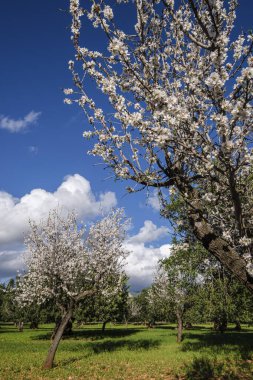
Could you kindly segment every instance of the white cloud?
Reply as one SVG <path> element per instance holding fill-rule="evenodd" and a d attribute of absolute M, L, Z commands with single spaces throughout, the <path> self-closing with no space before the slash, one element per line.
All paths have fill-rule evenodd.
<path fill-rule="evenodd" d="M 12 195 L 5 192 L 0 192 L 0 217 L 1 221 L 0 230 L 0 250 L 12 247 L 15 243 L 23 241 L 24 234 L 28 229 L 28 222 L 29 218 L 38 221 L 46 216 L 51 208 L 61 207 L 65 210 L 76 210 L 80 219 L 86 221 L 95 217 L 103 212 L 106 212 L 117 204 L 115 193 L 111 192 L 102 193 L 97 197 L 92 193 L 90 182 L 82 176 L 76 174 L 71 176 L 66 177 L 62 183 L 55 192 L 49 192 L 43 189 L 33 189 L 30 193 L 25 195 L 19 199 L 13 197 Z"/>
<path fill-rule="evenodd" d="M 13 250 L 15 251 L 10 250 L 12 251 L 6 251 L 0 252 L 0 264 L 1 262 L 0 269 L 0 278 L 3 279 L 7 279 L 11 277 L 13 277 L 12 278 L 16 276 L 18 271 L 20 271 L 21 272 L 24 267 L 24 263 L 22 257 L 23 251 L 18 250 L 18 251 Z"/>
<path fill-rule="evenodd" d="M 130 278 L 131 288 L 136 291 L 150 285 L 152 281 L 155 269 L 159 260 L 169 256 L 171 244 L 166 244 L 156 247 L 146 244 L 156 241 L 164 236 L 168 235 L 169 230 L 166 226 L 158 227 L 151 221 L 147 220 L 144 225 L 137 234 L 128 239 L 125 245 L 127 249 L 131 252 L 127 260 L 126 272 Z"/>
<path fill-rule="evenodd" d="M 38 119 L 41 114 L 41 112 L 37 112 L 31 111 L 22 119 L 13 119 L 8 116 L 0 115 L 0 127 L 1 129 L 5 129 L 11 132 L 11 133 L 18 132 L 19 132 L 26 129 L 31 125 L 33 125 L 37 123 Z"/>
<path fill-rule="evenodd" d="M 49 210 L 55 207 L 61 207 L 66 211 L 74 209 L 78 212 L 78 217 L 86 222 L 91 220 L 97 216 L 108 211 L 117 204 L 115 193 L 109 191 L 105 193 L 95 196 L 91 188 L 90 182 L 82 176 L 75 174 L 76 175 L 67 176 L 55 192 L 49 192 L 43 189 L 34 189 L 29 193 L 20 198 L 15 198 L 10 194 L 6 192 L 0 192 L 0 278 L 15 277 L 17 269 L 22 269 L 22 253 L 24 249 L 23 242 L 24 235 L 28 230 L 28 219 L 30 218 L 38 221 L 43 218 L 48 214 Z M 150 285 L 158 260 L 168 256 L 170 252 L 170 244 L 159 245 L 159 239 L 169 236 L 169 228 L 162 226 L 158 227 L 151 220 L 146 220 L 136 235 L 129 237 L 125 244 L 126 248 L 131 252 L 127 261 L 126 270 L 129 277 L 132 289 L 136 291 Z"/>
<path fill-rule="evenodd" d="M 165 236 L 168 234 L 169 230 L 166 226 L 162 226 L 158 228 L 151 220 L 145 220 L 144 225 L 137 234 L 130 238 L 129 241 L 131 243 L 145 243 L 157 240 L 157 239 Z"/>
<path fill-rule="evenodd" d="M 159 199 L 157 192 L 158 191 L 154 191 L 151 196 L 150 194 L 147 200 L 147 204 L 153 208 L 153 210 L 158 211 L 160 211 L 161 207 Z"/>
<path fill-rule="evenodd" d="M 23 268 L 22 254 L 24 250 L 23 241 L 24 235 L 28 230 L 28 218 L 38 221 L 47 216 L 50 209 L 57 207 L 61 207 L 63 212 L 74 210 L 78 213 L 78 218 L 86 222 L 91 220 L 100 214 L 108 212 L 111 208 L 116 206 L 117 202 L 115 193 L 109 191 L 105 193 L 95 196 L 91 188 L 90 182 L 82 176 L 75 174 L 76 175 L 67 176 L 55 192 L 49 192 L 43 189 L 33 189 L 30 193 L 25 195 L 19 199 L 6 192 L 0 191 L 0 218 L 1 222 L 0 227 L 0 279 L 6 279 L 9 277 L 15 277 L 17 270 Z"/>

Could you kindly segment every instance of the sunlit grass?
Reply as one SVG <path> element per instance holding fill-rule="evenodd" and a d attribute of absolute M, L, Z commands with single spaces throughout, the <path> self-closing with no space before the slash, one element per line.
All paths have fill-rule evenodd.
<path fill-rule="evenodd" d="M 23 333 L 19 333 L 13 325 L 0 325 L 0 380 L 36 379 L 83 380 L 103 379 L 112 380 L 173 379 L 177 378 L 198 380 L 215 378 L 232 380 L 241 379 L 253 379 L 252 365 L 253 343 L 253 330 L 245 327 L 242 332 L 229 331 L 223 334 L 213 332 L 208 325 L 184 331 L 184 339 L 181 345 L 176 343 L 176 331 L 174 325 L 157 327 L 153 329 L 148 329 L 143 326 L 117 326 L 109 325 L 104 335 L 101 331 L 101 325 L 94 325 L 79 329 L 75 328 L 72 336 L 62 340 L 56 355 L 55 366 L 52 370 L 42 370 L 41 367 L 50 344 L 50 334 L 53 326 L 43 325 L 37 330 L 30 330 L 26 327 Z"/>

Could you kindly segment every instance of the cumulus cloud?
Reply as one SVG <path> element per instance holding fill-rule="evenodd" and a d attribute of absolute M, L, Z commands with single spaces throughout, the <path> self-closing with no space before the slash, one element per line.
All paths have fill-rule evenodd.
<path fill-rule="evenodd" d="M 146 220 L 143 227 L 141 227 L 139 232 L 135 235 L 129 239 L 129 242 L 133 244 L 144 243 L 151 242 L 156 240 L 167 235 L 169 231 L 167 227 L 163 226 L 162 226 L 158 228 L 151 220 Z"/>
<path fill-rule="evenodd" d="M 138 291 L 150 285 L 152 281 L 155 269 L 159 260 L 169 256 L 171 244 L 164 244 L 157 247 L 147 243 L 154 242 L 169 234 L 169 229 L 163 226 L 157 227 L 152 221 L 146 220 L 144 225 L 137 234 L 128 239 L 125 245 L 130 252 L 127 262 L 126 270 L 128 275 L 130 278 L 131 290 Z"/>
<path fill-rule="evenodd" d="M 22 243 L 24 234 L 28 229 L 28 222 L 29 218 L 38 221 L 47 216 L 50 209 L 59 207 L 67 211 L 74 210 L 78 213 L 78 217 L 85 221 L 89 220 L 104 212 L 108 211 L 117 204 L 115 193 L 110 191 L 101 194 L 97 197 L 93 194 L 90 183 L 87 179 L 77 174 L 71 176 L 67 176 L 55 192 L 49 192 L 43 189 L 33 189 L 30 193 L 25 195 L 19 199 L 15 198 L 10 194 L 6 192 L 0 192 L 0 216 L 1 220 L 0 231 L 0 250 L 6 249 L 6 247 L 11 247 L 18 242 Z"/>
<path fill-rule="evenodd" d="M 89 181 L 80 175 L 77 174 L 65 177 L 63 181 L 55 192 L 50 192 L 43 189 L 34 189 L 29 193 L 20 198 L 16 198 L 6 192 L 0 191 L 0 279 L 6 279 L 9 277 L 15 277 L 18 269 L 22 271 L 23 265 L 22 258 L 22 254 L 24 250 L 23 241 L 24 235 L 28 230 L 28 218 L 38 221 L 47 216 L 50 209 L 59 207 L 66 211 L 75 209 L 78 214 L 79 219 L 87 222 L 93 219 L 97 216 L 105 213 L 117 204 L 115 193 L 110 191 L 96 195 L 93 192 Z M 170 252 L 170 244 L 159 244 L 159 240 L 169 235 L 169 228 L 164 226 L 157 227 L 151 220 L 146 220 L 138 233 L 128 238 L 125 244 L 126 248 L 131 252 L 128 258 L 126 269 L 127 273 L 130 278 L 131 290 L 137 291 L 151 284 L 155 268 L 159 259 L 169 256 Z"/>
<path fill-rule="evenodd" d="M 43 189 L 34 189 L 29 193 L 20 198 L 16 198 L 4 191 L 0 191 L 0 218 L 1 222 L 0 227 L 0 279 L 4 280 L 10 277 L 15 277 L 17 270 L 23 268 L 22 254 L 24 250 L 23 242 L 24 236 L 27 232 L 29 227 L 28 221 L 31 219 L 38 221 L 47 216 L 50 209 L 58 207 L 64 212 L 75 210 L 79 219 L 85 222 L 90 221 L 100 214 L 108 212 L 111 208 L 116 206 L 117 202 L 115 193 L 109 191 L 95 196 L 91 188 L 90 182 L 80 175 L 76 174 L 65 177 L 62 183 L 55 192 L 49 192 Z"/>
<path fill-rule="evenodd" d="M 22 271 L 24 268 L 24 263 L 22 257 L 23 253 L 24 252 L 19 250 L 17 251 L 13 250 L 15 251 L 10 250 L 12 251 L 6 251 L 0 252 L 0 278 L 3 280 L 7 279 L 11 277 L 11 278 L 15 277 L 18 271 Z"/>
<path fill-rule="evenodd" d="M 12 133 L 19 132 L 24 130 L 28 128 L 28 127 L 37 123 L 38 119 L 41 114 L 41 112 L 30 111 L 24 118 L 17 119 L 13 119 L 8 116 L 0 115 L 0 128 L 3 129 L 7 130 Z"/>
<path fill-rule="evenodd" d="M 153 210 L 157 211 L 159 212 L 161 207 L 159 199 L 157 192 L 158 191 L 154 191 L 151 195 L 150 194 L 147 200 L 147 204 L 153 208 Z"/>

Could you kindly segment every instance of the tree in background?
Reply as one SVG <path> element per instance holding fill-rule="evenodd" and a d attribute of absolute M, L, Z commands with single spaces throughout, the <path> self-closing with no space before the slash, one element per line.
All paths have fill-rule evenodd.
<path fill-rule="evenodd" d="M 3 306 L 4 300 L 5 288 L 4 284 L 0 284 L 0 321 L 4 320 L 3 319 Z"/>
<path fill-rule="evenodd" d="M 241 284 L 227 271 L 222 267 L 220 263 L 206 255 L 205 264 L 205 268 L 201 274 L 201 286 L 195 296 L 195 305 L 193 306 L 193 310 L 198 311 L 195 309 L 201 310 L 202 317 L 202 321 L 212 321 L 214 324 L 214 329 L 223 333 L 227 328 L 228 323 L 235 323 L 235 329 L 240 330 L 240 326 L 241 322 L 250 322 L 252 318 L 251 316 L 252 304 L 253 299 L 251 294 L 247 294 L 245 287 Z"/>
<path fill-rule="evenodd" d="M 135 296 L 135 304 L 137 305 L 138 315 L 138 321 L 142 322 L 146 325 L 150 327 L 152 327 L 156 318 L 155 317 L 155 311 L 153 305 L 150 301 L 151 294 L 150 292 L 150 288 L 144 288 L 140 293 Z"/>
<path fill-rule="evenodd" d="M 177 327 L 178 331 L 177 338 L 177 342 L 181 342 L 182 338 L 183 324 L 186 311 L 193 306 L 193 297 L 198 290 L 200 280 L 199 275 L 200 256 L 198 250 L 192 250 L 189 246 L 176 244 L 173 247 L 172 252 L 169 258 L 162 260 L 159 264 L 152 287 L 153 299 L 159 300 L 161 304 L 167 305 L 167 308 L 173 310 L 177 320 Z"/>
<path fill-rule="evenodd" d="M 240 33 L 236 38 L 234 29 L 237 0 L 178 0 L 160 0 L 111 1 L 101 0 L 84 1 L 70 0 L 70 12 L 72 16 L 72 38 L 76 52 L 76 62 L 69 60 L 69 67 L 73 75 L 75 90 L 66 88 L 65 93 L 74 97 L 65 99 L 66 103 L 76 102 L 81 106 L 93 128 L 83 134 L 88 138 L 95 137 L 95 143 L 90 153 L 101 157 L 113 170 L 117 179 L 130 179 L 141 186 L 157 188 L 163 204 L 169 202 L 168 190 L 179 192 L 187 210 L 186 214 L 195 236 L 211 254 L 215 257 L 253 293 L 253 281 L 252 240 L 253 230 L 252 141 L 253 59 L 252 55 L 253 43 L 252 33 Z M 100 51 L 92 50 L 84 46 L 81 31 L 81 18 L 85 18 L 86 29 L 89 23 L 102 32 L 99 47 L 104 43 Z M 95 93 L 91 83 L 103 96 L 101 104 L 108 100 L 108 107 L 103 109 L 91 97 Z M 129 11 L 133 22 L 120 25 L 119 13 Z M 130 193 L 137 188 L 129 188 Z"/>
<path fill-rule="evenodd" d="M 170 257 L 160 262 L 152 285 L 150 289 L 152 296 L 149 300 L 153 304 L 156 311 L 159 315 L 166 305 L 167 310 L 173 311 L 172 320 L 177 319 L 178 325 L 178 341 L 181 340 L 183 324 L 190 327 L 194 323 L 213 322 L 215 330 L 223 332 L 227 329 L 228 323 L 235 323 L 235 329 L 239 330 L 241 322 L 248 323 L 252 322 L 252 313 L 253 297 L 241 283 L 227 271 L 223 267 L 215 258 L 211 257 L 208 253 L 199 243 L 184 244 L 175 244 Z"/>
<path fill-rule="evenodd" d="M 11 321 L 13 322 L 16 321 L 15 308 L 15 302 L 14 298 L 15 290 L 15 281 L 14 279 L 10 279 L 6 285 L 3 284 L 1 290 L 2 288 L 2 297 L 1 316 L 1 320 L 8 322 Z"/>
<path fill-rule="evenodd" d="M 102 331 L 105 332 L 106 324 L 111 321 L 116 322 L 116 321 L 120 322 L 125 321 L 127 309 L 128 290 L 127 281 L 127 276 L 122 277 L 122 281 L 117 293 L 112 297 L 108 299 L 107 297 L 102 294 L 100 297 L 95 298 L 95 315 L 96 319 L 103 322 L 102 327 Z"/>
<path fill-rule="evenodd" d="M 84 229 L 79 227 L 74 214 L 70 213 L 65 217 L 61 216 L 58 210 L 54 210 L 49 214 L 48 218 L 40 223 L 30 222 L 30 232 L 25 241 L 28 251 L 26 258 L 27 273 L 18 281 L 17 299 L 21 305 L 27 305 L 35 303 L 42 304 L 50 300 L 54 302 L 61 313 L 61 321 L 56 332 L 43 368 L 52 368 L 57 348 L 65 328 L 73 315 L 75 308 L 79 301 L 91 296 L 95 297 L 99 294 L 103 294 L 109 297 L 117 293 L 123 274 L 123 264 L 127 253 L 123 246 L 126 224 L 123 215 L 123 211 L 118 209 L 91 226 L 87 237 L 83 241 Z"/>
<path fill-rule="evenodd" d="M 123 275 L 121 279 L 121 282 L 118 286 L 118 291 L 113 294 L 108 295 L 103 293 L 96 294 L 96 297 L 92 297 L 88 300 L 80 301 L 78 306 L 75 311 L 74 316 L 79 326 L 80 324 L 87 322 L 98 321 L 102 322 L 102 331 L 104 332 L 107 323 L 111 321 L 114 322 L 121 322 L 126 320 L 127 311 L 128 291 L 127 277 Z"/>
<path fill-rule="evenodd" d="M 15 280 L 11 278 L 5 286 L 3 286 L 3 294 L 1 316 L 3 321 L 10 322 L 14 322 L 20 332 L 24 331 L 23 330 L 23 325 L 27 315 L 27 310 L 26 310 L 20 306 L 15 297 L 16 295 L 16 285 L 19 279 L 17 276 Z"/>
<path fill-rule="evenodd" d="M 139 317 L 141 314 L 141 308 L 138 302 L 137 296 L 135 295 L 129 294 L 129 296 L 127 304 L 127 317 L 126 322 L 128 323 L 129 321 L 134 322 L 141 321 L 140 317 Z"/>
<path fill-rule="evenodd" d="M 198 252 L 199 261 L 198 268 L 199 274 L 201 281 L 200 285 L 192 297 L 192 306 L 185 311 L 185 320 L 191 322 L 208 322 L 213 321 L 215 330 L 225 331 L 228 322 L 234 322 L 237 329 L 240 329 L 240 321 L 251 321 L 250 312 L 252 305 L 252 295 L 248 294 L 244 286 L 227 270 L 222 265 L 215 257 L 210 256 L 204 247 L 197 242 L 187 218 L 187 209 L 181 196 L 178 191 L 173 191 L 170 196 L 170 203 L 163 208 L 162 213 L 165 217 L 169 219 L 173 226 L 175 237 L 182 244 L 186 243 L 192 248 L 187 254 Z"/>

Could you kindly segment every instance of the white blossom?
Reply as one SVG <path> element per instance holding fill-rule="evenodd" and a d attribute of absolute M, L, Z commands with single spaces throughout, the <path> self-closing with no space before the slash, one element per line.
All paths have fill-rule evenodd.
<path fill-rule="evenodd" d="M 59 308 L 67 311 L 71 304 L 75 305 L 77 301 L 85 297 L 87 293 L 95 295 L 102 292 L 108 297 L 118 291 L 123 274 L 124 260 L 128 253 L 123 246 L 125 235 L 126 221 L 124 221 L 123 211 L 119 209 L 110 213 L 91 227 L 85 239 L 85 229 L 78 226 L 74 213 L 70 213 L 64 218 L 58 210 L 52 210 L 47 219 L 38 224 L 30 222 L 31 229 L 25 241 L 28 250 L 25 258 L 27 273 L 20 279 L 17 300 L 23 305 L 35 302 L 40 304 L 52 299 Z"/>
<path fill-rule="evenodd" d="M 69 105 L 73 103 L 71 99 L 67 98 L 65 98 L 64 101 L 64 103 Z"/>
<path fill-rule="evenodd" d="M 73 89 L 69 88 L 68 89 L 64 89 L 64 94 L 66 95 L 73 94 Z"/>
<path fill-rule="evenodd" d="M 103 14 L 104 12 L 104 17 L 109 20 L 112 20 L 113 18 L 113 11 L 111 7 L 107 5 L 104 7 Z"/>
<path fill-rule="evenodd" d="M 105 0 L 100 1 L 94 0 L 80 3 L 71 0 L 72 38 L 76 52 L 76 63 L 69 63 L 79 94 L 79 102 L 92 126 L 92 131 L 85 132 L 84 136 L 96 140 L 89 153 L 100 157 L 114 170 L 116 177 L 137 182 L 141 187 L 150 186 L 169 189 L 172 185 L 184 200 L 197 238 L 205 242 L 203 230 L 211 236 L 225 240 L 229 246 L 218 254 L 213 245 L 208 244 L 208 249 L 228 266 L 228 251 L 237 258 L 244 260 L 241 278 L 244 284 L 247 278 L 246 262 L 243 255 L 250 251 L 252 256 L 252 243 L 245 245 L 241 239 L 245 236 L 251 239 L 253 234 L 253 219 L 252 215 L 253 201 L 252 173 L 253 115 L 253 38 L 251 33 L 242 33 L 237 37 L 234 29 L 237 0 L 221 0 L 177 1 L 167 0 L 163 2 L 146 0 L 133 2 L 120 1 L 122 8 L 136 12 L 135 20 L 129 35 L 120 24 L 120 19 L 117 25 L 112 20 L 117 19 L 117 5 Z M 81 17 L 90 19 L 95 27 L 99 27 L 105 45 L 94 46 L 99 52 L 80 46 Z M 101 108 L 101 98 L 93 99 L 94 91 L 99 91 L 103 96 L 103 112 Z M 84 95 L 89 101 L 81 100 Z M 170 202 L 169 196 L 164 201 Z"/>

